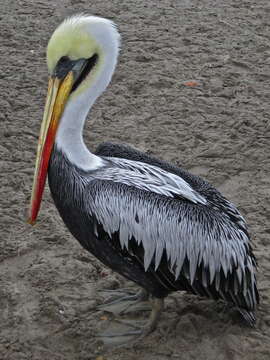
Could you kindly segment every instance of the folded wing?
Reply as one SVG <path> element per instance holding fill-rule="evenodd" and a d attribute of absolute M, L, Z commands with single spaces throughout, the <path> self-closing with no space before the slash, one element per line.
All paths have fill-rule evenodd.
<path fill-rule="evenodd" d="M 132 252 L 131 245 L 134 241 L 144 249 L 140 259 L 143 263 L 145 271 L 151 268 L 158 272 L 162 259 L 166 258 L 168 270 L 177 282 L 183 275 L 195 292 L 202 293 L 195 289 L 203 288 L 219 293 L 219 297 L 228 298 L 239 305 L 251 309 L 256 306 L 256 280 L 254 274 L 254 258 L 251 251 L 247 234 L 236 224 L 217 210 L 208 205 L 169 197 L 122 183 L 117 183 L 111 180 L 97 180 L 92 181 L 85 202 L 90 216 L 94 216 L 103 229 L 113 240 L 117 238 L 122 248 Z"/>

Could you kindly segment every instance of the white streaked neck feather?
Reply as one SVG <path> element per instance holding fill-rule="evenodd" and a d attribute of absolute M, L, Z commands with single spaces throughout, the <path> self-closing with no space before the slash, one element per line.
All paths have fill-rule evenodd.
<path fill-rule="evenodd" d="M 89 170 L 93 170 L 102 166 L 102 159 L 90 152 L 84 143 L 82 133 L 86 117 L 90 109 L 96 100 L 107 87 L 111 79 L 116 65 L 119 48 L 119 35 L 113 24 L 109 21 L 102 23 L 102 19 L 91 17 L 91 19 L 97 19 L 97 23 L 90 23 L 88 29 L 100 46 L 103 53 L 103 60 L 99 74 L 87 89 L 72 99 L 69 100 L 62 115 L 56 137 L 56 144 L 58 148 L 62 150 L 69 160 L 71 162 L 85 171 Z"/>

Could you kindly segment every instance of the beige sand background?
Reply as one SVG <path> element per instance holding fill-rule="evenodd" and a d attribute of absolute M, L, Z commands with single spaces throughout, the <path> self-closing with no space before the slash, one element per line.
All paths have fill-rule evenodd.
<path fill-rule="evenodd" d="M 270 223 L 269 187 L 270 47 L 270 2 L 266 0 L 164 0 L 160 1 L 78 0 L 0 0 L 0 84 L 1 88 L 0 109 L 1 128 L 0 156 L 1 178 L 0 264 L 0 359 L 50 360 L 125 359 L 155 360 L 176 359 L 237 360 L 270 359 L 270 250 L 269 245 Z M 110 317 L 97 310 L 97 304 L 101 302 L 100 291 L 129 285 L 126 281 L 112 273 L 83 250 L 66 230 L 53 205 L 47 189 L 38 224 L 34 227 L 25 224 L 26 212 L 29 201 L 37 139 L 47 87 L 47 71 L 45 61 L 45 48 L 51 32 L 65 16 L 79 12 L 85 12 L 110 18 L 116 22 L 122 35 L 122 49 L 117 71 L 107 92 L 99 99 L 91 113 L 85 131 L 85 138 L 91 150 L 104 140 L 126 143 L 182 166 L 194 173 L 201 175 L 214 184 L 241 209 L 249 224 L 259 265 L 259 286 L 261 298 L 256 329 L 244 328 L 218 303 L 178 293 L 179 307 L 169 298 L 158 329 L 134 349 L 104 349 L 95 336 L 98 330 L 110 322 Z M 195 79 L 201 84 L 194 88 L 185 87 L 182 82 Z"/>

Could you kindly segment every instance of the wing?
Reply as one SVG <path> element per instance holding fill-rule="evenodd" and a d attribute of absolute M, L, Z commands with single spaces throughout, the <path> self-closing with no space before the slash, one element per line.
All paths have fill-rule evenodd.
<path fill-rule="evenodd" d="M 167 172 L 181 177 L 195 191 L 205 198 L 208 202 L 208 204 L 217 210 L 236 224 L 248 235 L 247 223 L 233 203 L 224 198 L 220 192 L 205 180 L 198 176 L 196 176 L 181 168 L 163 160 L 161 160 L 131 147 L 125 144 L 116 144 L 108 142 L 104 142 L 99 145 L 96 150 L 96 154 L 100 156 L 113 157 L 136 161 L 157 167 Z"/>
<path fill-rule="evenodd" d="M 230 279 L 230 290 L 236 295 L 240 292 L 249 297 L 248 308 L 254 308 L 256 303 L 256 280 L 254 274 L 254 260 L 248 242 L 248 236 L 234 223 L 212 208 L 205 205 L 165 197 L 161 195 L 111 181 L 93 180 L 86 192 L 85 204 L 90 216 L 94 216 L 107 234 L 113 239 L 117 233 L 121 248 L 131 252 L 130 245 L 133 240 L 143 247 L 142 261 L 146 272 L 151 265 L 156 271 L 165 255 L 169 270 L 176 280 L 181 276 L 184 264 L 188 263 L 188 268 L 185 272 L 185 276 L 191 285 L 195 282 L 199 282 L 206 288 L 213 286 L 219 291 L 226 291 L 221 282 L 221 278 Z"/>
<path fill-rule="evenodd" d="M 195 203 L 206 204 L 206 199 L 195 190 L 183 179 L 181 177 L 168 172 L 158 167 L 136 161 L 117 158 L 106 158 L 107 166 L 105 166 L 95 173 L 95 178 L 99 178 L 101 180 L 110 180 L 114 182 L 136 187 L 136 188 L 171 197 L 180 197 Z"/>

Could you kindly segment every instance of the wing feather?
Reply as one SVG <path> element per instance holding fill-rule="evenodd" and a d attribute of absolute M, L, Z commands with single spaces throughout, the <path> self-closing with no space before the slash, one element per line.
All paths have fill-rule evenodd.
<path fill-rule="evenodd" d="M 254 275 L 254 263 L 250 254 L 248 245 L 249 239 L 245 232 L 229 219 L 210 207 L 201 204 L 197 204 L 172 198 L 165 198 L 161 195 L 111 181 L 93 180 L 89 187 L 88 196 L 85 200 L 90 215 L 94 215 L 105 231 L 111 235 L 118 232 L 121 246 L 129 251 L 131 238 L 135 240 L 138 245 L 142 245 L 144 251 L 142 261 L 145 271 L 152 269 L 158 274 L 159 269 L 164 253 L 168 262 L 168 269 L 177 282 L 180 278 L 184 274 L 194 292 L 198 292 L 202 285 L 205 293 L 210 293 L 215 297 L 218 290 L 238 304 L 240 300 L 236 295 L 241 291 L 246 291 L 247 297 L 247 302 L 254 306 L 256 302 L 254 290 L 256 283 Z"/>
<path fill-rule="evenodd" d="M 96 174 L 96 178 L 103 180 L 110 180 L 116 183 L 124 184 L 148 191 L 163 195 L 169 197 L 181 197 L 195 203 L 207 204 L 207 200 L 187 182 L 182 177 L 166 171 L 156 166 L 137 161 L 115 158 L 106 158 L 108 165 L 100 169 Z"/>

